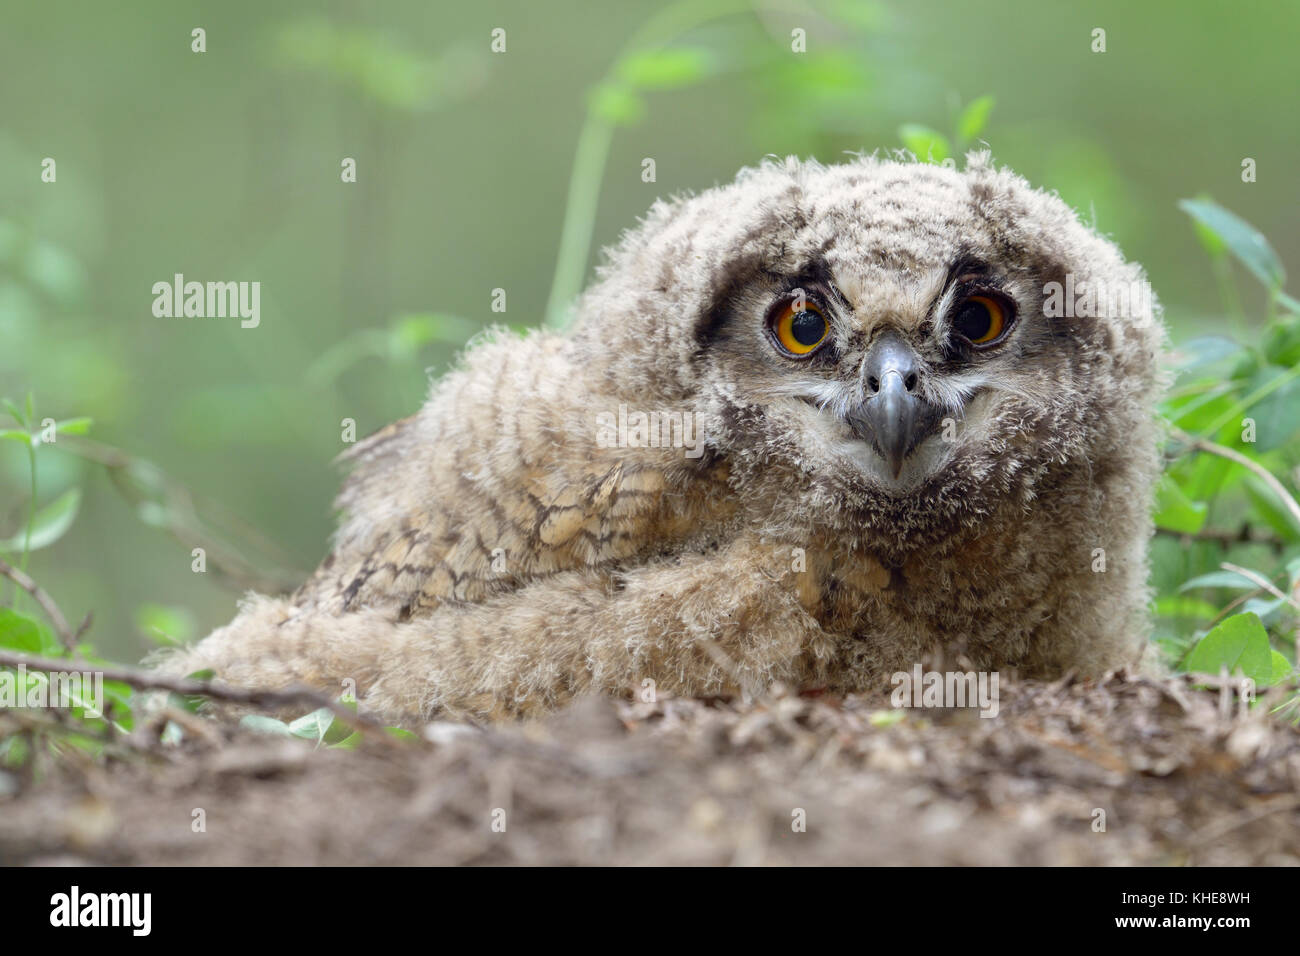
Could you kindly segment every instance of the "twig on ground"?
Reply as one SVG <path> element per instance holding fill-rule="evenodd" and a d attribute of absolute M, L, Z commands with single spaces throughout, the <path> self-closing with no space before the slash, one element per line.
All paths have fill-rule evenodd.
<path fill-rule="evenodd" d="M 138 690 L 163 690 L 186 696 L 200 696 L 222 701 L 262 708 L 273 708 L 297 705 L 308 705 L 317 709 L 326 708 L 345 722 L 359 730 L 383 730 L 383 725 L 372 718 L 352 711 L 341 703 L 313 690 L 303 687 L 274 690 L 239 687 L 216 681 L 203 681 L 174 677 L 154 672 L 118 666 L 114 667 L 78 661 L 37 657 L 0 650 L 0 666 L 15 667 L 21 665 L 32 671 L 63 671 L 75 667 L 91 669 L 105 680 L 124 683 Z"/>
<path fill-rule="evenodd" d="M 1202 846 L 1220 838 L 1235 830 L 1275 814 L 1288 812 L 1300 808 L 1300 796 L 1291 795 L 1279 798 L 1264 806 L 1216 821 L 1193 834 L 1189 842 L 1194 851 Z"/>

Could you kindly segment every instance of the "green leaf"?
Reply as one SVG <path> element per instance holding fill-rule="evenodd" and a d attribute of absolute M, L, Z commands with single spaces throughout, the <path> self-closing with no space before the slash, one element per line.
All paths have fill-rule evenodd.
<path fill-rule="evenodd" d="M 324 744 L 331 746 L 341 742 L 355 733 L 352 727 L 346 722 L 335 716 L 328 730 L 323 739 Z"/>
<path fill-rule="evenodd" d="M 342 742 L 354 733 L 353 725 L 332 714 L 332 720 L 323 738 L 323 742 L 327 745 L 332 746 Z M 355 714 L 358 708 L 355 699 L 340 698 L 341 705 Z"/>
<path fill-rule="evenodd" d="M 1206 601 L 1184 596 L 1165 596 L 1156 601 L 1156 615 L 1164 617 L 1187 620 L 1212 620 L 1219 614 L 1219 609 L 1214 605 Z"/>
<path fill-rule="evenodd" d="M 1257 590 L 1259 585 L 1238 572 L 1226 570 L 1219 570 L 1195 577 L 1187 581 L 1179 588 L 1180 592 L 1201 588 L 1224 588 L 1236 590 Z"/>
<path fill-rule="evenodd" d="M 1300 362 L 1300 317 L 1282 317 L 1273 322 L 1265 329 L 1260 346 L 1260 352 L 1273 364 L 1288 368 Z"/>
<path fill-rule="evenodd" d="M 399 739 L 418 739 L 416 734 L 403 728 L 390 726 L 383 729 L 392 736 Z"/>
<path fill-rule="evenodd" d="M 250 714 L 241 718 L 238 725 L 255 732 L 281 736 L 295 736 L 289 726 L 283 722 L 263 715 Z"/>
<path fill-rule="evenodd" d="M 617 69 L 618 77 L 630 87 L 643 90 L 658 90 L 679 89 L 697 82 L 713 72 L 713 58 L 709 50 L 693 47 L 673 47 L 634 53 L 622 62 Z"/>
<path fill-rule="evenodd" d="M 6 607 L 0 607 L 0 647 L 27 653 L 42 654 L 54 644 L 54 638 L 47 628 L 35 620 L 18 613 Z"/>
<path fill-rule="evenodd" d="M 162 744 L 170 746 L 175 746 L 181 744 L 184 739 L 184 733 L 182 727 L 173 721 L 168 720 L 165 724 L 159 739 Z"/>
<path fill-rule="evenodd" d="M 961 141 L 966 142 L 976 139 L 984 129 L 996 101 L 992 95 L 986 95 L 978 98 L 970 103 L 962 112 L 957 123 L 957 129 L 958 137 Z"/>
<path fill-rule="evenodd" d="M 0 402 L 14 420 L 26 426 L 28 425 L 28 418 L 14 402 L 7 398 L 0 398 Z"/>
<path fill-rule="evenodd" d="M 194 617 L 186 608 L 165 606 L 153 603 L 145 603 L 138 607 L 135 614 L 135 622 L 138 629 L 146 638 L 154 643 L 165 646 L 176 646 L 187 643 L 196 636 L 196 623 Z"/>
<path fill-rule="evenodd" d="M 1279 504 L 1276 493 L 1254 474 L 1247 474 L 1244 480 L 1243 485 L 1256 514 L 1276 533 L 1287 543 L 1300 543 L 1300 524 L 1288 509 Z"/>
<path fill-rule="evenodd" d="M 950 156 L 950 148 L 947 139 L 940 133 L 928 127 L 917 124 L 905 124 L 898 129 L 898 134 L 905 147 L 915 155 L 918 160 L 939 163 Z"/>
<path fill-rule="evenodd" d="M 646 108 L 644 100 L 635 92 L 625 85 L 620 84 L 602 83 L 593 90 L 590 97 L 590 108 L 594 114 L 615 126 L 633 126 L 644 118 Z"/>
<path fill-rule="evenodd" d="M 327 746 L 333 749 L 355 750 L 363 738 L 361 732 L 354 732 L 340 741 L 333 743 L 328 743 Z"/>
<path fill-rule="evenodd" d="M 5 429 L 0 431 L 0 440 L 13 440 L 29 446 L 38 444 L 38 439 L 27 431 L 16 429 Z"/>
<path fill-rule="evenodd" d="M 1267 682 L 1270 686 L 1282 682 L 1291 676 L 1292 670 L 1292 666 L 1285 656 L 1275 649 L 1271 651 L 1272 674 L 1271 679 Z"/>
<path fill-rule="evenodd" d="M 1183 669 L 1190 672 L 1217 674 L 1225 666 L 1229 673 L 1239 673 L 1254 680 L 1259 686 L 1272 680 L 1274 665 L 1267 633 L 1260 619 L 1254 613 L 1241 613 L 1225 619 L 1202 638 L 1185 661 Z"/>
<path fill-rule="evenodd" d="M 1191 433 L 1201 433 L 1207 430 L 1233 408 L 1239 399 L 1237 391 L 1229 385 L 1222 389 L 1212 390 L 1177 403 L 1167 410 L 1170 422 Z"/>
<path fill-rule="evenodd" d="M 1256 614 L 1266 626 L 1277 623 L 1280 611 L 1287 605 L 1287 600 L 1283 598 L 1275 598 L 1269 595 L 1254 597 L 1244 602 L 1240 607 L 1240 612 L 1248 612 Z"/>
<path fill-rule="evenodd" d="M 1184 199 L 1179 202 L 1180 207 L 1224 243 L 1236 258 L 1269 289 L 1281 289 L 1285 282 L 1285 271 L 1275 252 L 1262 234 L 1243 219 L 1208 199 Z"/>
<path fill-rule="evenodd" d="M 411 358 L 425 345 L 437 342 L 461 345 L 484 328 L 481 324 L 456 315 L 441 313 L 405 314 L 394 318 L 389 331 L 389 346 L 391 358 Z"/>
<path fill-rule="evenodd" d="M 289 730 L 293 735 L 313 740 L 318 744 L 324 740 L 334 720 L 334 714 L 330 709 L 323 707 L 305 716 L 292 721 L 288 726 Z"/>
<path fill-rule="evenodd" d="M 1191 468 L 1188 478 L 1180 483 L 1185 492 L 1192 500 L 1200 502 L 1208 501 L 1240 482 L 1246 471 L 1231 461 L 1215 455 L 1198 455 Z"/>
<path fill-rule="evenodd" d="M 207 701 L 206 697 L 200 694 L 188 695 L 181 695 L 172 693 L 169 697 L 173 704 L 179 708 L 197 714 Z M 199 669 L 185 676 L 187 680 L 202 682 L 212 681 L 216 672 L 211 668 Z"/>
<path fill-rule="evenodd" d="M 1230 338 L 1219 335 L 1206 335 L 1193 338 L 1179 344 L 1170 352 L 1170 360 L 1180 372 L 1193 370 L 1224 361 L 1230 360 L 1244 348 L 1241 344 Z"/>
<path fill-rule="evenodd" d="M 1293 377 L 1291 369 L 1267 364 L 1249 382 L 1249 392 L 1256 395 L 1268 388 L 1270 390 L 1243 413 L 1242 418 L 1252 418 L 1256 424 L 1253 451 L 1263 453 L 1285 445 L 1300 429 L 1300 379 Z M 1240 436 L 1242 421 L 1230 422 Z"/>
<path fill-rule="evenodd" d="M 74 522 L 81 503 L 81 492 L 79 488 L 72 488 L 38 511 L 34 519 L 30 540 L 29 550 L 36 550 L 52 544 L 64 535 Z M 26 530 L 0 541 L 0 550 L 22 550 L 27 540 Z"/>
<path fill-rule="evenodd" d="M 1157 526 L 1177 533 L 1194 534 L 1204 526 L 1208 513 L 1208 507 L 1205 502 L 1193 501 L 1167 473 L 1162 479 L 1157 490 L 1157 504 L 1154 519 Z"/>
<path fill-rule="evenodd" d="M 56 435 L 64 434 L 83 435 L 87 433 L 93 424 L 93 418 L 83 416 L 75 418 L 59 421 L 55 423 Z"/>

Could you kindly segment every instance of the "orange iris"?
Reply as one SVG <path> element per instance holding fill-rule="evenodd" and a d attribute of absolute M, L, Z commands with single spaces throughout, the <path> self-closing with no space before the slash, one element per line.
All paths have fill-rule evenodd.
<path fill-rule="evenodd" d="M 1005 327 L 1006 315 L 1003 305 L 997 300 L 990 297 L 977 295 L 968 299 L 967 303 L 974 303 L 981 307 L 986 315 L 988 326 L 984 326 L 985 316 L 980 316 L 978 326 L 969 330 L 978 334 L 972 335 L 967 332 L 967 336 L 972 343 L 978 345 L 994 341 L 1001 335 Z"/>
<path fill-rule="evenodd" d="M 805 302 L 802 311 L 796 311 L 795 307 L 796 303 L 792 302 L 784 307 L 773 326 L 776 336 L 782 347 L 792 354 L 798 356 L 810 354 L 824 341 L 829 332 L 829 323 L 820 310 L 810 303 Z"/>

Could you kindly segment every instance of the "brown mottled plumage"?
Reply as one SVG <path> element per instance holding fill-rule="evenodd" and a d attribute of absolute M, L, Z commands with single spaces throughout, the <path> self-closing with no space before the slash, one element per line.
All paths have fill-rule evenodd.
<path fill-rule="evenodd" d="M 291 598 L 252 597 L 233 622 L 164 665 L 179 672 L 211 667 L 229 681 L 268 687 L 304 682 L 339 691 L 353 679 L 363 707 L 398 720 L 444 715 L 495 718 L 539 714 L 583 692 L 623 693 L 654 681 L 659 691 L 690 695 L 757 691 L 774 681 L 844 690 L 877 685 L 936 650 L 982 669 L 1017 667 L 1025 675 L 1092 674 L 1138 660 L 1146 643 L 1146 547 L 1158 434 L 1153 413 L 1163 332 L 1151 301 L 1112 316 L 1102 296 L 1095 317 L 1058 317 L 1043 307 L 1047 283 L 1127 285 L 1143 275 L 1057 199 L 973 153 L 965 170 L 868 158 L 833 167 L 791 160 L 744 171 L 734 184 L 657 205 L 611 254 L 569 334 L 494 335 L 470 347 L 460 368 L 436 383 L 422 411 L 379 432 L 343 455 L 354 468 L 338 502 L 345 516 L 330 556 Z M 618 447 L 607 427 L 623 411 L 688 414 L 703 433 L 703 447 Z M 801 294 L 830 332 L 809 359 L 782 352 L 769 332 L 773 305 Z M 1002 338 L 985 350 L 960 337 L 971 296 L 985 289 L 1011 316 Z M 891 456 L 881 417 L 885 393 L 921 411 Z M 888 341 L 917 373 L 874 375 Z"/>

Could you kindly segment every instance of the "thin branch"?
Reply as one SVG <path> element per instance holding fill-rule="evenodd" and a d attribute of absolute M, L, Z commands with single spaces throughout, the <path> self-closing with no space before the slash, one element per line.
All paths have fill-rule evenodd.
<path fill-rule="evenodd" d="M 1242 529 L 1236 532 L 1224 529 L 1203 529 L 1194 533 L 1186 533 L 1164 528 L 1156 528 L 1156 535 L 1175 538 L 1186 544 L 1196 541 L 1212 542 L 1226 547 L 1235 544 L 1255 544 L 1265 546 L 1277 552 L 1284 550 L 1286 545 L 1282 539 L 1274 535 L 1257 532 L 1248 525 L 1243 525 Z"/>
<path fill-rule="evenodd" d="M 61 641 L 69 653 L 75 654 L 76 640 L 69 627 L 66 619 L 53 599 L 27 574 L 0 559 L 0 575 L 7 577 L 32 596 L 41 607 L 53 625 Z"/>
<path fill-rule="evenodd" d="M 1300 610 L 1300 604 L 1283 592 L 1262 575 L 1249 569 L 1227 562 L 1222 562 L 1220 568 L 1235 573 L 1249 580 L 1275 597 L 1291 604 Z"/>
<path fill-rule="evenodd" d="M 73 639 L 74 643 L 79 643 L 84 635 L 93 624 L 93 612 L 88 612 L 73 635 Z"/>
<path fill-rule="evenodd" d="M 105 680 L 124 683 L 138 690 L 161 690 L 188 696 L 200 696 L 222 701 L 267 709 L 305 704 L 316 709 L 327 708 L 336 716 L 357 729 L 382 730 L 384 726 L 372 718 L 352 711 L 341 703 L 313 690 L 303 687 L 293 687 L 282 690 L 245 688 L 214 681 L 203 681 L 174 677 L 155 672 L 118 666 L 105 666 L 94 663 L 37 657 L 0 650 L 0 666 L 14 667 L 21 666 L 33 671 L 65 671 L 73 668 L 93 671 Z"/>
<path fill-rule="evenodd" d="M 1260 464 L 1234 450 L 1204 439 L 1196 439 L 1180 429 L 1174 429 L 1173 434 L 1191 448 L 1220 456 L 1245 467 L 1262 480 L 1282 503 L 1295 521 L 1300 525 L 1300 505 L 1275 476 Z M 1295 641 L 1297 665 L 1300 665 L 1300 622 L 1296 628 Z M 1295 584 L 1296 598 L 1300 600 L 1300 581 Z M 1296 599 L 1289 599 L 1293 606 L 1297 604 Z"/>
<path fill-rule="evenodd" d="M 72 454 L 103 466 L 117 490 L 136 507 L 146 501 L 158 504 L 163 509 L 165 530 L 188 549 L 198 546 L 205 547 L 212 567 L 242 588 L 277 593 L 290 590 L 307 574 L 303 570 L 287 569 L 292 560 L 276 543 L 248 524 L 207 498 L 198 500 L 187 488 L 146 460 L 135 457 L 115 447 L 80 436 L 65 436 L 58 445 Z M 223 528 L 234 528 L 237 534 L 250 541 L 264 559 L 268 559 L 283 569 L 264 573 L 212 530 L 219 525 Z"/>
<path fill-rule="evenodd" d="M 1275 476 L 1262 465 L 1239 452 L 1205 439 L 1197 439 L 1180 429 L 1174 429 L 1173 434 L 1192 449 L 1207 452 L 1227 459 L 1245 467 L 1262 480 L 1278 498 L 1295 520 L 1300 526 L 1300 505 Z"/>
<path fill-rule="evenodd" d="M 1210 627 L 1213 627 L 1230 616 L 1238 607 L 1243 605 L 1250 600 L 1257 597 L 1263 592 L 1260 588 L 1256 590 L 1244 593 L 1233 600 L 1214 618 L 1210 621 Z"/>

